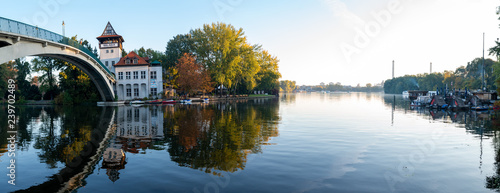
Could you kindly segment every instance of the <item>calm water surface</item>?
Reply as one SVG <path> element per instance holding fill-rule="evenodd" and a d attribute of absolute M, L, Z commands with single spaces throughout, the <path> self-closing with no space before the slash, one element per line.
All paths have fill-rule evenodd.
<path fill-rule="evenodd" d="M 496 181 L 500 181 L 500 143 L 497 129 L 499 124 L 494 113 L 456 112 L 432 111 L 421 109 L 412 110 L 400 96 L 371 93 L 307 93 L 282 96 L 278 99 L 267 99 L 221 103 L 166 106 L 78 107 L 19 107 L 15 110 L 18 117 L 18 145 L 16 149 L 16 186 L 8 185 L 9 159 L 7 150 L 7 108 L 0 105 L 0 168 L 1 192 L 191 192 L 441 192 L 494 192 L 499 190 Z"/>

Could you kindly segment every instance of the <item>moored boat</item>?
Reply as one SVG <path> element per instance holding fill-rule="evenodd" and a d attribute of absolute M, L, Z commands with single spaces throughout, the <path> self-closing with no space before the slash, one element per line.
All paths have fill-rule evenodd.
<path fill-rule="evenodd" d="M 173 104 L 177 102 L 174 100 L 165 100 L 167 101 L 162 101 L 162 104 Z"/>
<path fill-rule="evenodd" d="M 130 104 L 144 104 L 145 102 L 144 101 L 136 100 L 135 101 L 131 101 Z"/>

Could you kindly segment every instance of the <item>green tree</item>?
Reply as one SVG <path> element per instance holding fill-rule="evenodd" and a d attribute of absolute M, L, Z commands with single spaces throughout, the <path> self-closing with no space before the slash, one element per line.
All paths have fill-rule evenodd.
<path fill-rule="evenodd" d="M 14 69 L 14 62 L 11 61 L 6 63 L 0 64 L 0 95 L 3 99 L 4 98 L 7 96 L 8 84 L 8 79 L 12 79 L 15 77 L 16 73 Z"/>
<path fill-rule="evenodd" d="M 294 81 L 286 80 L 282 80 L 281 82 L 280 80 L 280 85 L 281 89 L 285 92 L 291 92 L 295 90 L 296 88 L 296 82 Z"/>
<path fill-rule="evenodd" d="M 276 56 L 272 56 L 265 50 L 259 49 L 256 54 L 257 56 L 257 61 L 260 66 L 259 72 L 256 75 L 257 83 L 257 90 L 263 90 L 269 93 L 277 94 L 279 91 L 279 80 L 281 77 L 281 73 L 279 72 L 278 65 L 279 61 Z"/>
<path fill-rule="evenodd" d="M 165 55 L 166 55 L 166 58 L 164 68 L 168 68 L 173 67 L 175 66 L 177 61 L 186 53 L 195 54 L 194 40 L 191 35 L 192 34 L 179 34 L 172 39 L 167 43 Z"/>
<path fill-rule="evenodd" d="M 240 53 L 242 48 L 246 42 L 246 38 L 244 35 L 243 29 L 239 28 L 237 31 L 234 26 L 223 23 L 213 23 L 210 25 L 205 24 L 202 28 L 191 30 L 192 37 L 194 38 L 197 58 L 209 71 L 214 82 L 218 85 L 223 85 L 229 88 L 234 88 L 237 83 L 237 76 L 241 74 L 241 65 L 243 61 L 243 57 Z"/>
<path fill-rule="evenodd" d="M 39 79 L 41 83 L 41 90 L 45 92 L 46 92 L 44 99 L 54 100 L 52 99 L 59 94 L 59 90 L 56 83 L 57 80 L 54 74 L 57 71 L 61 69 L 66 65 L 68 65 L 63 61 L 58 59 L 54 59 L 49 57 L 37 57 L 32 60 L 33 68 L 34 71 L 41 72 L 43 73 L 40 77 Z"/>

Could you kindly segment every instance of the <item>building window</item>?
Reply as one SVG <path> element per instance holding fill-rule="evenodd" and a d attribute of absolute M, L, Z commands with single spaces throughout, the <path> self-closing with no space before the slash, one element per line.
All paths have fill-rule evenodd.
<path fill-rule="evenodd" d="M 131 90 L 132 89 L 128 88 L 126 90 L 126 95 L 127 97 L 131 97 Z"/>
<path fill-rule="evenodd" d="M 126 79 L 131 79 L 130 73 L 131 74 L 130 72 L 126 72 Z"/>
<path fill-rule="evenodd" d="M 106 53 L 109 53 L 109 50 L 106 50 Z"/>
<path fill-rule="evenodd" d="M 115 61 L 112 61 L 112 65 L 115 65 Z"/>
<path fill-rule="evenodd" d="M 135 64 L 139 63 L 138 62 L 138 59 L 136 57 L 133 62 Z"/>
<path fill-rule="evenodd" d="M 125 62 L 126 64 L 130 64 L 130 59 L 126 59 Z"/>
<path fill-rule="evenodd" d="M 139 97 L 139 89 L 138 88 L 134 88 L 134 97 Z"/>
<path fill-rule="evenodd" d="M 151 94 L 152 96 L 156 96 L 157 94 L 157 88 L 151 88 Z"/>
<path fill-rule="evenodd" d="M 146 71 L 141 71 L 141 79 L 146 79 Z"/>
<path fill-rule="evenodd" d="M 140 120 L 139 121 L 140 117 L 140 109 L 139 108 L 135 108 L 134 111 L 134 122 L 139 122 Z M 136 126 L 136 128 L 138 127 L 140 126 Z M 138 130 L 137 128 L 136 130 Z"/>
<path fill-rule="evenodd" d="M 108 66 L 108 61 L 105 61 L 105 65 Z"/>
<path fill-rule="evenodd" d="M 118 72 L 118 79 L 121 80 L 123 79 L 123 72 Z"/>
<path fill-rule="evenodd" d="M 134 71 L 133 74 L 133 79 L 138 79 L 138 71 Z"/>
<path fill-rule="evenodd" d="M 115 52 L 113 51 L 115 50 L 111 50 L 111 53 Z"/>
<path fill-rule="evenodd" d="M 151 79 L 156 79 L 157 75 L 156 77 L 156 71 L 151 71 Z"/>

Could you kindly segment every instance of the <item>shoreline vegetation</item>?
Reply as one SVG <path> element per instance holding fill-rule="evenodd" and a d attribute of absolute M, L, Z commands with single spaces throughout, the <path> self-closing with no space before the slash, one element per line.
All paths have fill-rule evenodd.
<path fill-rule="evenodd" d="M 249 95 L 230 95 L 219 97 L 221 96 L 217 96 L 195 97 L 189 98 L 187 99 L 191 99 L 195 102 L 197 101 L 202 102 L 204 98 L 208 98 L 210 102 L 211 101 L 218 101 L 239 100 L 247 100 L 260 99 L 277 98 L 280 96 L 278 95 L 274 95 L 256 94 L 253 94 Z M 64 104 L 58 104 L 53 100 L 23 100 L 21 101 L 17 101 L 15 105 L 40 106 L 55 105 L 61 106 L 64 106 Z M 79 105 L 95 105 L 98 103 L 96 102 L 84 102 L 82 103 L 77 104 Z M 0 105 L 6 105 L 8 104 L 7 100 L 0 100 Z M 146 101 L 144 102 L 154 101 L 154 99 L 148 99 L 142 101 Z M 179 98 L 175 100 L 177 101 L 182 100 Z M 132 100 L 129 100 L 125 102 L 129 102 Z"/>
<path fill-rule="evenodd" d="M 278 69 L 279 59 L 266 50 L 260 45 L 249 42 L 242 28 L 237 28 L 230 24 L 218 23 L 205 24 L 201 27 L 193 29 L 186 33 L 177 35 L 167 41 L 165 51 L 159 51 L 143 47 L 133 50 L 141 57 L 147 57 L 151 60 L 160 62 L 164 70 L 163 77 L 164 92 L 147 97 L 141 100 L 180 98 L 186 98 L 200 94 L 217 96 L 234 95 L 248 95 L 258 91 L 276 96 L 279 92 L 279 81 L 281 74 Z M 7 80 L 15 79 L 17 86 L 15 90 L 16 101 L 19 105 L 25 103 L 32 104 L 48 104 L 48 102 L 26 102 L 48 100 L 60 105 L 73 105 L 99 102 L 101 98 L 99 92 L 90 78 L 82 71 L 72 64 L 63 60 L 46 57 L 35 57 L 30 62 L 23 58 L 0 65 L 0 96 L 4 96 L 7 91 L 5 84 Z M 98 57 L 98 48 L 94 47 L 86 40 L 80 39 L 75 35 L 71 39 L 78 42 Z M 40 76 L 31 76 L 35 72 L 40 73 Z M 122 50 L 122 55 L 126 54 L 126 50 Z"/>

